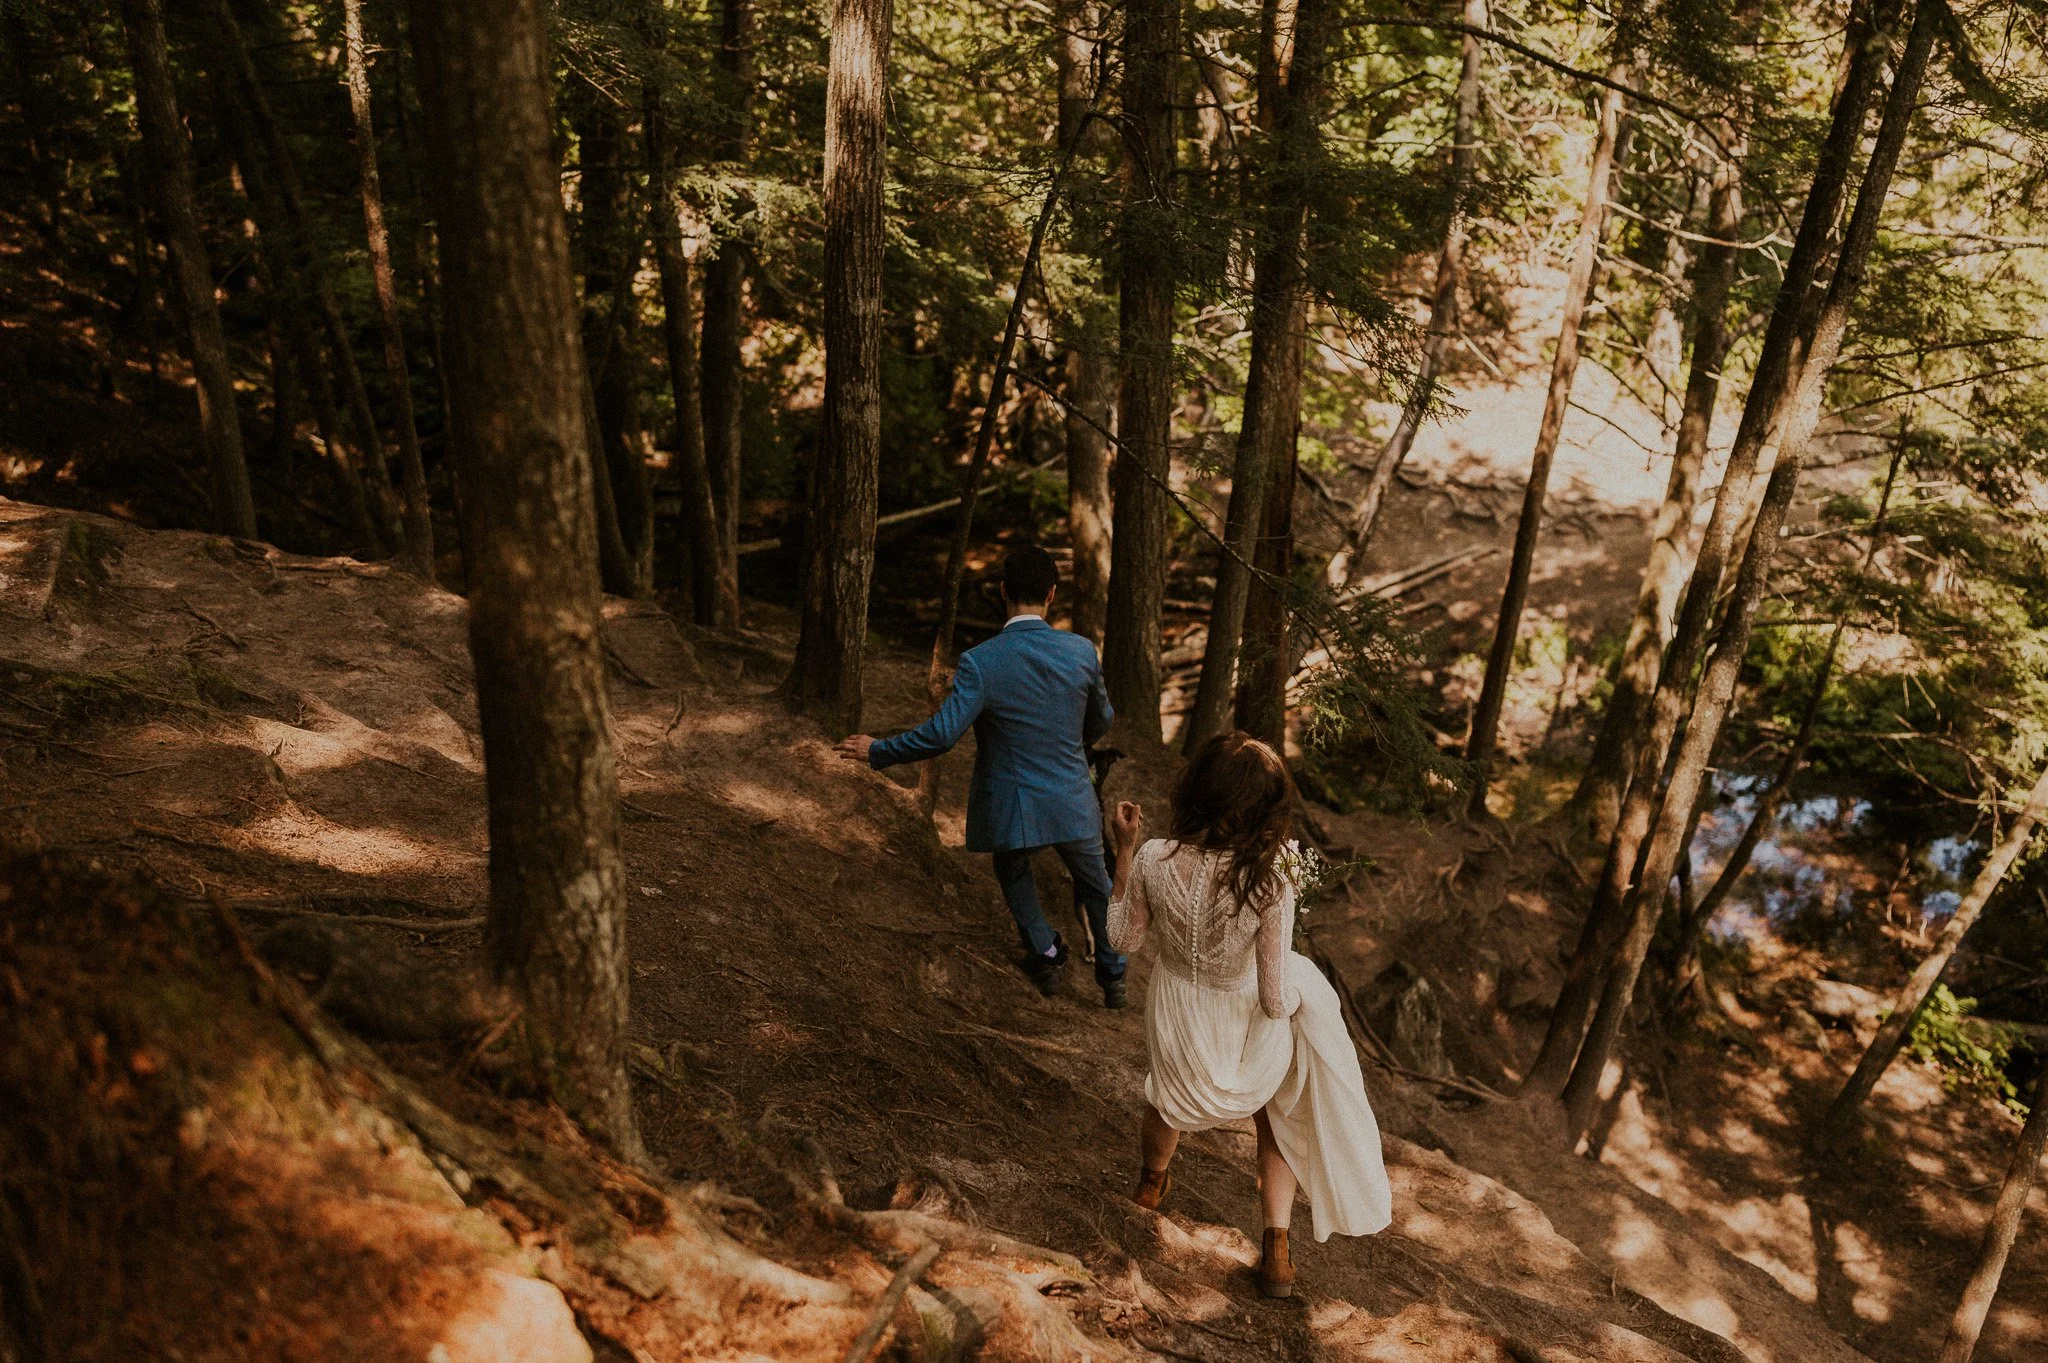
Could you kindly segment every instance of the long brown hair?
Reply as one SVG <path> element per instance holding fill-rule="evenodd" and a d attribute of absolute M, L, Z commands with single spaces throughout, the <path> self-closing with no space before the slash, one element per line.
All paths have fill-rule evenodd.
<path fill-rule="evenodd" d="M 1277 858 L 1291 828 L 1294 791 L 1284 763 L 1271 747 L 1240 730 L 1213 736 L 1198 749 L 1182 773 L 1173 793 L 1171 831 L 1178 843 L 1229 854 L 1228 884 L 1240 908 L 1250 904 L 1262 911 L 1279 897 Z"/>

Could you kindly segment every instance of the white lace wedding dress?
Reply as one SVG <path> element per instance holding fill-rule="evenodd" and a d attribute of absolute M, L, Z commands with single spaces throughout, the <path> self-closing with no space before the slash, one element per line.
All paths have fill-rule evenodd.
<path fill-rule="evenodd" d="M 1149 934 L 1159 949 L 1145 1007 L 1150 1066 L 1146 1099 L 1177 1131 L 1201 1130 L 1244 1119 L 1266 1107 L 1278 1147 L 1309 1198 L 1315 1238 L 1376 1233 L 1390 1223 L 1391 1197 L 1375 1119 L 1334 989 L 1310 961 L 1291 950 L 1295 902 L 1290 886 L 1263 912 L 1236 904 L 1227 885 L 1226 856 L 1157 838 L 1139 847 L 1125 891 L 1108 908 L 1110 946 L 1119 951 L 1134 952 Z"/>

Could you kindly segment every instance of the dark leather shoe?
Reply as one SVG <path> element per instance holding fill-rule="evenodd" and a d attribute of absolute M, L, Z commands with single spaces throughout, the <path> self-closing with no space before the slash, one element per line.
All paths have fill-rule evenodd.
<path fill-rule="evenodd" d="M 1058 995 L 1063 984 L 1069 960 L 1069 951 L 1063 940 L 1055 933 L 1055 954 L 1049 957 L 1035 953 L 1025 956 L 1020 963 L 1022 969 L 1043 996 L 1050 998 Z"/>
<path fill-rule="evenodd" d="M 1124 1009 L 1127 1005 L 1127 994 L 1125 982 L 1122 978 L 1101 982 L 1105 1008 L 1116 1010 Z"/>

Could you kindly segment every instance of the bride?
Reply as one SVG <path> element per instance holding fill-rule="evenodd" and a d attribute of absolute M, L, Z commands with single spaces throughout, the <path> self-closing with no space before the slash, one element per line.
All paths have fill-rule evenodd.
<path fill-rule="evenodd" d="M 1146 1025 L 1150 1063 L 1141 1136 L 1143 1171 L 1134 1200 L 1155 1210 L 1173 1187 L 1169 1168 L 1180 1134 L 1251 1118 L 1256 1127 L 1260 1192 L 1265 1226 L 1258 1279 L 1266 1296 L 1289 1297 L 1294 1279 L 1287 1234 L 1297 1185 L 1307 1192 L 1316 1238 L 1376 1233 L 1391 1221 L 1391 1198 L 1374 1117 L 1334 990 L 1310 961 L 1291 950 L 1296 894 L 1283 866 L 1294 793 L 1284 765 L 1272 748 L 1240 731 L 1209 739 L 1189 762 L 1173 794 L 1171 838 L 1140 842 L 1144 820 L 1138 804 L 1121 802 L 1112 822 L 1118 852 L 1107 928 L 1113 949 L 1133 953 L 1149 934 L 1159 948 L 1148 991 Z"/>

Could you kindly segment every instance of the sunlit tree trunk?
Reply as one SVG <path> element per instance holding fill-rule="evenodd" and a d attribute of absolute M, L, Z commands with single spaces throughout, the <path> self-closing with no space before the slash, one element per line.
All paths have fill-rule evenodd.
<path fill-rule="evenodd" d="M 1823 1119 L 1820 1134 L 1823 1144 L 1837 1143 L 1853 1133 L 1863 1105 L 1903 1045 L 1933 989 L 2014 861 L 2025 849 L 2044 814 L 2048 814 L 2048 769 L 2043 770 L 2021 811 L 1979 871 L 1966 895 L 1936 940 L 1932 951 L 1921 961 L 1895 998 L 1891 1011 Z"/>
<path fill-rule="evenodd" d="M 264 90 L 238 22 L 227 0 L 202 0 L 229 75 L 236 85 L 283 212 L 287 247 L 328 348 L 360 457 L 360 472 L 365 481 L 383 539 L 396 543 L 403 537 L 396 496 L 390 480 L 383 443 L 346 324 L 329 281 L 292 153 Z"/>
<path fill-rule="evenodd" d="M 1477 162 L 1483 44 L 1469 33 L 1463 40 L 1461 73 L 1458 85 L 1449 186 L 1452 202 L 1438 261 L 1431 310 L 1414 385 L 1395 428 L 1382 447 L 1360 499 L 1345 545 L 1329 560 L 1326 579 L 1334 590 L 1354 586 L 1363 572 L 1364 557 L 1387 494 L 1410 449 L 1434 397 L 1445 356 L 1461 330 L 1459 297 L 1467 232 L 1465 199 L 1469 196 Z M 1488 0 L 1464 0 L 1463 23 L 1476 28 L 1488 28 Z"/>
<path fill-rule="evenodd" d="M 1587 190 L 1565 294 L 1563 313 L 1546 396 L 1495 633 L 1465 753 L 1472 770 L 1471 812 L 1476 816 L 1485 813 L 1491 764 L 1506 687 L 1513 668 L 1515 646 L 1526 599 L 1552 462 L 1570 399 L 1579 353 L 1579 331 L 1589 300 L 1608 207 L 1608 189 L 1622 117 L 1622 95 L 1610 87 L 1603 95 Z M 1618 78 L 1625 70 L 1617 66 L 1612 74 Z"/>
<path fill-rule="evenodd" d="M 813 472 L 804 568 L 801 624 L 795 663 L 786 688 L 790 703 L 838 734 L 860 727 L 869 587 L 872 579 L 881 428 L 880 381 L 887 83 L 893 0 L 834 0 L 831 19 L 825 155 L 824 328 L 826 367 L 821 440 Z"/>
<path fill-rule="evenodd" d="M 1614 1052 L 1665 898 L 1687 818 L 1703 782 L 1740 674 L 1754 622 L 1811 435 L 1819 419 L 1826 380 L 1838 357 L 1852 304 L 1863 281 L 1885 200 L 1912 119 L 1939 24 L 1937 3 L 1921 3 L 1901 55 L 1848 228 L 1777 445 L 1777 456 L 1722 623 L 1686 721 L 1685 732 L 1647 843 L 1632 917 L 1602 984 L 1599 1006 L 1562 1097 L 1571 1131 L 1586 1132 L 1597 1108 L 1601 1078 Z"/>
<path fill-rule="evenodd" d="M 589 443 L 583 430 L 585 378 L 553 141 L 544 10 L 538 0 L 414 0 L 412 32 L 437 169 L 433 190 L 441 234 L 451 415 L 450 447 L 460 483 L 471 591 L 470 635 L 484 745 L 490 841 L 489 959 L 521 1005 L 520 1025 L 537 1077 L 547 1093 L 629 1159 L 643 1159 L 624 1062 L 628 999 L 624 878 L 615 772 L 603 671 Z"/>
<path fill-rule="evenodd" d="M 1113 427 L 1114 358 L 1104 350 L 1100 328 L 1083 319 L 1062 338 L 1066 346 L 1066 405 L 1063 419 L 1068 487 L 1068 536 L 1073 558 L 1070 590 L 1072 631 L 1100 645 L 1103 638 L 1111 560 L 1112 508 L 1110 482 L 1111 446 L 1106 433 Z M 1091 0 L 1065 0 L 1058 12 L 1061 31 L 1055 38 L 1060 147 L 1095 146 L 1100 125 L 1082 127 L 1097 97 L 1102 70 L 1101 9 Z M 1099 243 L 1079 243 L 1080 249 L 1089 250 Z M 1078 304 L 1083 309 L 1096 301 L 1091 297 Z"/>
<path fill-rule="evenodd" d="M 691 267 L 683 246 L 670 179 L 670 155 L 665 104 L 658 84 L 649 81 L 643 90 L 644 128 L 654 246 L 662 298 L 662 331 L 676 422 L 675 448 L 682 502 L 682 556 L 691 590 L 693 620 L 707 626 L 733 621 L 737 614 L 737 584 L 723 575 L 716 505 L 708 470 L 700 392 L 700 371 L 691 308 Z"/>
<path fill-rule="evenodd" d="M 1114 705 L 1134 731 L 1157 739 L 1160 734 L 1160 623 L 1168 558 L 1170 441 L 1175 381 L 1174 358 L 1176 143 L 1174 103 L 1181 52 L 1181 0 L 1130 0 L 1125 9 L 1122 97 L 1125 195 L 1121 222 L 1119 452 L 1113 471 L 1112 559 L 1103 648 L 1105 681 Z"/>
<path fill-rule="evenodd" d="M 1572 1070 L 1601 976 L 1623 932 L 1639 853 L 1652 822 L 1669 747 L 1685 714 L 1694 672 L 1709 642 L 1709 627 L 1732 543 L 1744 517 L 1745 490 L 1786 419 L 1811 335 L 1809 297 L 1845 197 L 1871 97 L 1882 70 L 1886 35 L 1898 0 L 1877 0 L 1881 15 L 1858 9 L 1845 37 L 1849 57 L 1828 132 L 1818 158 L 1792 251 L 1788 255 L 1737 433 L 1661 666 L 1649 720 L 1634 743 L 1623 805 L 1587 917 L 1550 1016 L 1543 1045 L 1524 1085 L 1525 1091 L 1558 1093 Z"/>
<path fill-rule="evenodd" d="M 189 142 L 181 119 L 158 0 L 121 0 L 120 8 L 134 78 L 138 120 L 152 188 L 170 248 L 171 270 L 194 376 L 201 433 L 210 468 L 215 519 L 222 531 L 245 539 L 256 538 L 257 526 L 235 397 L 231 362 L 219 316 L 213 275 L 205 249 Z"/>
<path fill-rule="evenodd" d="M 1183 736 L 1188 753 L 1230 724 L 1247 601 L 1253 584 L 1251 567 L 1267 523 L 1266 500 L 1277 471 L 1292 461 L 1299 416 L 1306 314 L 1304 230 L 1316 152 L 1329 22 L 1329 0 L 1266 0 L 1262 21 L 1259 118 L 1268 138 L 1268 163 L 1257 182 L 1264 212 L 1254 270 L 1251 351 L 1224 538 L 1197 696 Z"/>
<path fill-rule="evenodd" d="M 359 181 L 373 285 L 382 336 L 385 367 L 393 401 L 403 485 L 404 560 L 419 577 L 433 581 L 435 568 L 431 509 L 414 414 L 411 387 L 380 181 L 361 0 L 343 0 L 345 69 L 358 152 Z"/>
<path fill-rule="evenodd" d="M 1627 786 L 1633 750 L 1648 719 L 1665 648 L 1693 563 L 1695 508 L 1721 382 L 1728 338 L 1727 305 L 1737 249 L 1732 244 L 1744 218 L 1738 167 L 1720 166 L 1710 211 L 1709 233 L 1716 241 L 1701 248 L 1694 277 L 1694 338 L 1688 378 L 1667 487 L 1652 529 L 1650 553 L 1594 750 L 1572 802 L 1601 840 L 1612 837 Z"/>
<path fill-rule="evenodd" d="M 1712 193 L 1726 177 L 1726 167 L 1717 167 L 1714 176 L 1704 175 L 1695 167 L 1687 175 L 1687 198 L 1674 230 L 1667 232 L 1662 265 L 1663 280 L 1646 334 L 1643 359 L 1654 380 L 1659 414 L 1668 438 L 1683 413 L 1683 392 L 1680 388 L 1684 339 L 1678 306 L 1684 291 L 1676 283 L 1687 275 L 1694 250 L 1685 233 L 1698 230 L 1704 217 L 1713 215 Z M 1718 237 L 1710 226 L 1705 235 Z"/>
<path fill-rule="evenodd" d="M 742 456 L 742 357 L 745 250 L 742 238 L 729 236 L 717 242 L 703 273 L 700 394 L 708 473 L 717 503 L 721 581 L 734 584 L 728 601 L 737 608 Z M 753 0 L 720 0 L 714 86 L 722 116 L 711 150 L 717 158 L 738 167 L 748 157 L 755 91 Z M 746 211 L 744 202 L 728 206 L 735 216 Z"/>
<path fill-rule="evenodd" d="M 2044 1068 L 2031 1093 L 2029 1111 L 1986 1231 L 1978 1261 L 1952 1320 L 1936 1363 L 1969 1363 L 1993 1302 L 2038 1176 L 2044 1152 L 2048 1150 L 2048 1068 Z"/>

